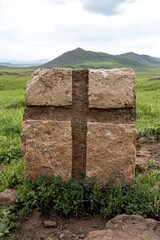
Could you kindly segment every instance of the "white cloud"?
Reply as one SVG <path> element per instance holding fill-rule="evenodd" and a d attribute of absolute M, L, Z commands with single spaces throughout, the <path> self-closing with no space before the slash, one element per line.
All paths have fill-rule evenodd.
<path fill-rule="evenodd" d="M 159 30 L 160 20 L 160 13 L 159 15 L 160 4 L 159 0 L 137 0 L 131 1 L 121 0 L 117 1 L 103 0 L 98 1 L 92 0 L 17 0 L 0 0 L 0 59 L 4 58 L 25 59 L 29 60 L 41 58 L 53 58 L 66 51 L 79 47 L 90 50 L 97 51 L 101 51 L 115 54 L 130 51 L 134 51 L 138 53 L 142 53 L 160 57 L 160 50 L 159 46 L 160 36 Z M 110 8 L 106 10 L 107 3 Z M 116 13 L 121 10 L 121 14 Z M 99 6 L 95 7 L 98 2 Z M 102 11 L 104 7 L 104 13 Z"/>

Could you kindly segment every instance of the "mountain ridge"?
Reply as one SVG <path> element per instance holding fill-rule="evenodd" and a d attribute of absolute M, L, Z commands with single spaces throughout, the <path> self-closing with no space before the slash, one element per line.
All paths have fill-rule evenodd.
<path fill-rule="evenodd" d="M 136 69 L 147 68 L 145 67 L 152 68 L 160 68 L 160 58 L 152 57 L 148 55 L 143 54 L 141 55 L 133 52 L 129 52 L 121 54 L 114 55 L 106 53 L 101 52 L 87 51 L 81 48 L 77 48 L 75 49 L 64 53 L 58 57 L 42 65 L 41 66 L 41 67 L 50 68 L 56 67 L 77 68 L 100 68 L 127 67 L 131 67 Z"/>

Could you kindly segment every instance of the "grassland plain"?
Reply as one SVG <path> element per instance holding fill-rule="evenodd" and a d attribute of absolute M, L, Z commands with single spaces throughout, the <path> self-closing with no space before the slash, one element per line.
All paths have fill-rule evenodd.
<path fill-rule="evenodd" d="M 23 199 L 26 205 L 25 192 L 29 189 L 24 187 L 26 183 L 22 185 L 24 181 L 23 172 L 23 162 L 21 150 L 21 126 L 25 102 L 24 97 L 26 82 L 30 79 L 30 75 L 33 69 L 9 69 L 0 69 L 0 164 L 3 170 L 0 173 L 0 192 L 9 187 L 14 187 L 20 184 L 24 190 L 20 192 L 22 201 Z M 157 71 L 142 71 L 136 72 L 137 79 L 136 82 L 137 108 L 137 131 L 143 136 L 148 137 L 146 136 L 159 138 L 160 130 L 160 80 L 150 80 L 154 78 L 160 77 L 160 73 Z M 158 179 L 156 182 L 160 181 L 160 176 L 159 172 L 156 172 L 154 177 L 150 180 L 146 179 L 151 183 L 154 179 Z M 136 213 L 137 210 L 134 211 L 136 204 L 129 204 L 129 213 Z M 28 204 L 29 204 L 34 200 L 30 196 L 33 190 L 32 187 L 28 196 L 30 197 Z M 146 186 L 141 187 L 142 182 L 140 180 L 140 184 L 136 186 L 144 192 L 142 187 L 147 188 Z M 108 215 L 108 209 L 103 210 L 104 215 Z M 139 191 L 136 187 L 135 190 L 138 197 Z M 159 214 L 159 206 L 157 205 L 157 210 L 156 214 Z M 156 200 L 156 204 L 160 204 L 160 200 Z M 5 231 L 8 225 L 3 226 Z M 157 191 L 157 199 L 159 198 L 159 194 Z M 152 186 L 148 185 L 149 189 Z M 141 205 L 138 202 L 137 206 Z M 145 206 L 146 212 L 147 210 Z"/>
<path fill-rule="evenodd" d="M 136 74 L 137 78 L 136 85 L 136 94 L 137 102 L 136 100 L 137 108 L 137 116 L 136 121 L 137 129 L 138 133 L 142 136 L 149 136 L 154 135 L 155 139 L 160 139 L 160 87 L 160 80 L 157 80 L 158 77 L 159 79 L 160 73 L 156 72 L 137 72 Z"/>
<path fill-rule="evenodd" d="M 7 187 L 13 187 L 23 180 L 23 165 L 21 149 L 20 144 L 21 146 L 21 126 L 24 108 L 24 96 L 26 83 L 30 76 L 30 70 L 22 69 L 23 70 L 17 69 L 13 69 L 13 71 L 9 70 L 5 68 L 0 70 L 1 75 L 0 76 L 0 164 L 3 164 L 5 170 L 1 172 L 0 177 L 0 191 L 4 190 Z"/>

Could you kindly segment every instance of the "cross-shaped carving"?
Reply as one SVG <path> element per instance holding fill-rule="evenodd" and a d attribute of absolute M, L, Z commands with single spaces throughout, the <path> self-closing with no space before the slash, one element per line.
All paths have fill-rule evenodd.
<path fill-rule="evenodd" d="M 81 70 L 67 70 L 71 72 L 72 83 L 67 92 L 65 88 L 63 93 L 68 93 L 71 89 L 72 96 L 67 95 L 66 102 L 63 102 L 63 99 L 59 100 L 62 101 L 59 106 L 55 97 L 54 101 L 56 102 L 55 106 L 48 103 L 42 104 L 44 103 L 40 103 L 37 105 L 32 102 L 35 102 L 31 100 L 32 104 L 31 105 L 28 99 L 29 104 L 26 107 L 24 117 L 25 121 L 29 120 L 54 121 L 71 121 L 72 137 L 72 177 L 77 178 L 82 176 L 86 176 L 86 159 L 90 157 L 90 150 L 87 149 L 90 144 L 90 139 L 92 139 L 92 135 L 90 136 L 88 132 L 91 130 L 94 134 L 93 128 L 101 125 L 102 129 L 106 126 L 111 126 L 108 124 L 112 123 L 116 126 L 119 124 L 133 124 L 135 120 L 135 107 L 132 105 L 135 100 L 131 99 L 132 103 L 125 101 L 120 102 L 122 108 L 114 107 L 116 106 L 113 100 L 108 98 L 108 103 L 110 100 L 110 107 L 106 107 L 106 99 L 102 99 L 107 96 L 106 95 L 105 89 L 100 90 L 98 84 L 101 84 L 101 78 L 106 78 L 107 71 Z M 48 89 L 52 89 L 52 84 L 45 83 Z M 134 99 L 134 87 L 131 90 Z M 99 76 L 97 78 L 97 83 L 93 77 Z M 102 95 L 98 93 L 102 90 Z M 42 101 L 45 101 L 42 96 Z M 66 80 L 61 78 L 64 82 Z M 113 88 L 112 83 L 111 84 L 111 88 Z M 30 95 L 26 97 L 29 99 Z M 99 160 L 97 158 L 97 165 Z M 105 85 L 101 87 L 105 88 Z M 95 95 L 93 93 L 97 91 Z M 120 77 L 124 76 L 118 75 Z M 120 94 L 123 95 L 123 92 Z M 114 76 L 112 73 L 112 77 Z M 96 123 L 97 125 L 93 125 Z M 117 141 L 121 141 L 120 139 Z"/>

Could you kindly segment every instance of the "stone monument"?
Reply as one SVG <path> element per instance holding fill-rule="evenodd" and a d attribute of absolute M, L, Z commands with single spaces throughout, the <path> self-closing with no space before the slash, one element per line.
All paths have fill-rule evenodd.
<path fill-rule="evenodd" d="M 24 157 L 25 172 L 25 176 L 34 178 L 39 175 L 56 176 L 61 176 L 64 181 L 72 177 L 77 178 L 85 177 L 89 180 L 96 180 L 105 185 L 111 179 L 115 184 L 122 183 L 133 184 L 134 180 L 135 164 L 135 139 L 136 135 L 135 124 L 135 75 L 132 69 L 93 70 L 76 70 L 55 68 L 57 69 L 39 69 L 34 72 L 31 79 L 28 83 L 26 91 L 26 105 L 24 115 L 22 130 L 22 149 Z"/>

